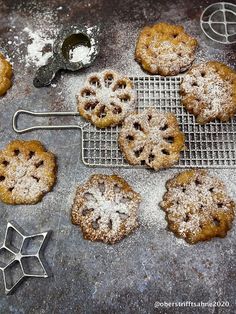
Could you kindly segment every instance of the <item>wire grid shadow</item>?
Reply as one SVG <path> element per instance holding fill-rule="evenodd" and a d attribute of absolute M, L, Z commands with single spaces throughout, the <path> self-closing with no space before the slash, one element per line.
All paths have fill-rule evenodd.
<path fill-rule="evenodd" d="M 216 121 L 203 125 L 196 123 L 194 116 L 186 111 L 180 102 L 179 87 L 180 87 L 181 77 L 158 77 L 153 76 L 149 77 L 130 77 L 134 84 L 137 94 L 137 98 L 136 103 L 138 112 L 150 107 L 154 107 L 158 110 L 163 111 L 170 111 L 176 114 L 178 120 L 181 128 L 185 135 L 185 141 L 186 149 L 182 152 L 179 162 L 175 167 L 180 168 L 190 168 L 194 167 L 213 168 L 232 168 L 236 166 L 236 145 L 235 141 L 236 135 L 236 119 L 231 119 L 228 123 L 223 123 Z M 103 129 L 99 129 L 89 123 L 82 131 L 82 160 L 84 164 L 91 166 L 116 167 L 131 167 L 123 157 L 118 145 L 118 137 L 120 126 Z M 141 168 L 146 166 L 137 166 Z"/>

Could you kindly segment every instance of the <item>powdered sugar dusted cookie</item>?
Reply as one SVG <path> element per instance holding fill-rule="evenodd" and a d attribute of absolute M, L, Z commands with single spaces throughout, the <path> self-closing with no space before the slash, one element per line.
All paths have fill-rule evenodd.
<path fill-rule="evenodd" d="M 78 187 L 72 209 L 72 223 L 80 226 L 85 239 L 96 241 L 101 241 L 112 244 L 120 240 L 133 231 L 138 226 L 137 217 L 137 210 L 141 199 L 138 193 L 134 192 L 125 180 L 115 175 L 103 175 L 97 174 L 90 177 L 90 179 L 82 186 Z"/>
<path fill-rule="evenodd" d="M 135 100 L 135 94 L 132 82 L 126 77 L 122 76 L 111 70 L 106 70 L 100 73 L 94 73 L 88 76 L 84 86 L 79 92 L 77 96 L 78 110 L 81 115 L 86 119 L 92 122 L 96 127 L 103 128 L 110 126 L 114 126 L 120 124 L 129 113 L 135 110 L 134 102 Z"/>
<path fill-rule="evenodd" d="M 0 96 L 4 95 L 9 88 L 10 88 L 12 84 L 11 80 L 12 74 L 12 68 L 10 64 L 4 57 L 0 52 Z"/>
<path fill-rule="evenodd" d="M 226 236 L 227 232 L 231 227 L 234 216 L 235 203 L 227 195 L 224 184 L 217 178 L 209 176 L 205 170 L 188 170 L 180 173 L 166 183 L 167 190 L 160 205 L 166 213 L 166 216 L 170 230 L 190 243 L 207 240 L 217 236 L 222 237 Z"/>
<path fill-rule="evenodd" d="M 180 87 L 180 91 L 182 99 L 182 103 L 189 112 L 194 114 L 197 118 L 198 123 L 204 124 L 215 119 L 219 119 L 224 122 L 228 121 L 236 112 L 236 72 L 227 66 L 221 63 L 213 61 L 199 64 L 192 67 L 184 77 Z"/>
<path fill-rule="evenodd" d="M 158 74 L 166 76 L 169 75 L 176 75 L 188 69 L 191 65 L 195 58 L 195 52 L 198 45 L 197 40 L 192 37 L 185 32 L 183 27 L 179 25 L 173 25 L 166 23 L 160 23 L 150 27 L 148 26 L 143 28 L 139 36 L 136 47 L 135 58 L 142 65 L 143 69 L 152 74 Z"/>
<path fill-rule="evenodd" d="M 4 150 L 0 151 L 0 198 L 4 203 L 11 204 L 34 204 L 40 201 L 45 193 L 49 192 L 52 188 L 56 179 L 56 163 L 54 155 L 46 150 L 39 141 L 22 141 L 16 140 L 7 145 L 7 146 Z"/>
<path fill-rule="evenodd" d="M 125 120 L 122 126 L 118 139 L 120 148 L 125 157 L 130 164 L 135 165 L 147 164 L 150 167 L 156 170 L 173 166 L 179 159 L 181 150 L 184 148 L 184 134 L 180 131 L 176 117 L 173 113 L 167 113 L 159 112 L 154 109 L 147 109 L 140 113 L 136 114 L 130 114 Z"/>

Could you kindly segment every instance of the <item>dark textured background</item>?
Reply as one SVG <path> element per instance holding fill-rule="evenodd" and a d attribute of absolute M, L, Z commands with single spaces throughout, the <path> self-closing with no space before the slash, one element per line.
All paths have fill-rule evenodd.
<path fill-rule="evenodd" d="M 190 246 L 167 231 L 164 215 L 158 207 L 165 181 L 175 173 L 176 169 L 155 173 L 147 170 L 119 169 L 92 169 L 84 166 L 80 160 L 80 132 L 71 130 L 53 131 L 40 131 L 18 136 L 11 130 L 11 118 L 16 109 L 23 108 L 34 110 L 75 110 L 74 85 L 80 85 L 87 73 L 109 67 L 116 69 L 128 75 L 143 74 L 139 66 L 133 59 L 135 43 L 139 29 L 144 25 L 164 21 L 183 24 L 191 34 L 199 38 L 200 44 L 196 61 L 215 59 L 235 67 L 236 63 L 235 47 L 225 47 L 215 46 L 205 38 L 200 29 L 199 20 L 201 12 L 212 1 L 142 1 L 116 1 L 95 0 L 87 1 L 6 1 L 0 0 L 0 49 L 8 55 L 14 66 L 14 85 L 7 95 L 0 99 L 0 149 L 13 138 L 40 139 L 58 158 L 58 180 L 53 192 L 46 195 L 41 203 L 33 206 L 8 206 L 0 203 L 0 242 L 3 238 L 7 221 L 14 219 L 26 230 L 32 233 L 49 229 L 54 231 L 45 253 L 46 258 L 54 276 L 48 279 L 30 279 L 23 283 L 12 296 L 5 296 L 2 283 L 0 287 L 0 313 L 166 313 L 235 313 L 236 279 L 235 226 L 225 239 L 215 239 L 209 242 Z M 138 191 L 143 194 L 144 200 L 143 206 L 155 206 L 160 217 L 160 222 L 151 226 L 144 221 L 136 232 L 117 245 L 109 246 L 99 243 L 92 243 L 83 239 L 79 229 L 71 225 L 69 216 L 76 186 L 94 172 L 111 173 L 114 171 L 124 177 Z M 14 36 L 25 39 L 23 30 L 27 25 L 36 29 L 41 27 L 43 12 L 53 12 L 56 32 L 64 25 L 83 23 L 91 26 L 100 23 L 102 27 L 101 38 L 101 51 L 93 66 L 85 71 L 77 73 L 64 73 L 54 87 L 35 89 L 32 84 L 33 76 L 36 69 L 34 65 L 27 67 L 24 59 L 26 44 L 22 44 L 20 52 L 9 41 L 14 43 Z M 188 300 L 193 302 L 204 301 L 230 301 L 230 308 L 166 308 L 154 310 L 154 302 L 175 302 Z M 235 170 L 212 171 L 224 180 L 232 196 L 236 199 Z M 154 193 L 160 194 L 159 199 L 150 204 Z M 57 10 L 61 5 L 63 10 Z"/>

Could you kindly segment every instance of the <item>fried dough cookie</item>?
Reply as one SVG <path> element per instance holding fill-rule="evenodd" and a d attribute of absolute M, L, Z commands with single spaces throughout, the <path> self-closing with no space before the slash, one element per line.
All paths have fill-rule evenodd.
<path fill-rule="evenodd" d="M 207 123 L 216 119 L 220 119 L 224 123 L 236 114 L 236 72 L 227 66 L 221 63 L 213 61 L 209 62 L 199 64 L 192 67 L 184 77 L 180 86 L 181 99 L 182 103 L 187 110 L 195 115 L 198 123 L 203 124 Z"/>
<path fill-rule="evenodd" d="M 14 205 L 21 204 L 34 204 L 40 201 L 44 195 L 52 189 L 56 179 L 56 164 L 55 157 L 51 152 L 47 152 L 39 141 L 22 141 L 16 140 L 7 145 L 6 148 L 0 151 L 0 200 L 5 203 Z"/>
<path fill-rule="evenodd" d="M 188 170 L 180 173 L 166 183 L 167 190 L 160 205 L 166 213 L 166 218 L 168 222 L 169 229 L 178 236 L 183 238 L 188 242 L 193 244 L 201 241 L 208 240 L 214 237 L 225 237 L 228 231 L 231 227 L 234 216 L 235 203 L 227 195 L 224 184 L 217 178 L 209 176 L 206 170 Z"/>
<path fill-rule="evenodd" d="M 77 96 L 77 108 L 81 116 L 90 121 L 96 126 L 100 128 L 104 128 L 117 125 L 121 123 L 127 115 L 135 109 L 134 103 L 135 99 L 135 94 L 132 82 L 126 77 L 122 76 L 111 70 L 106 70 L 100 73 L 94 73 L 88 76 L 84 86 L 79 92 Z"/>
<path fill-rule="evenodd" d="M 191 65 L 195 58 L 195 53 L 198 43 L 196 39 L 187 34 L 182 26 L 178 25 L 173 25 L 166 23 L 159 23 L 150 27 L 148 26 L 144 27 L 140 33 L 136 46 L 135 59 L 140 63 L 144 70 L 152 74 L 159 74 L 165 76 L 176 75 L 187 70 Z"/>
<path fill-rule="evenodd" d="M 7 61 L 1 53 L 0 54 L 0 96 L 4 95 L 6 92 L 12 85 L 11 79 L 12 75 L 12 68 L 11 64 Z"/>
<path fill-rule="evenodd" d="M 181 150 L 184 148 L 184 134 L 180 131 L 176 117 L 173 113 L 167 113 L 159 112 L 154 109 L 147 109 L 140 113 L 136 114 L 131 114 L 125 119 L 120 132 L 118 141 L 121 150 L 126 159 L 130 164 L 135 165 L 147 164 L 150 167 L 156 170 L 173 166 L 179 159 Z"/>
<path fill-rule="evenodd" d="M 95 174 L 82 186 L 78 187 L 72 209 L 72 223 L 80 226 L 85 239 L 93 241 L 101 241 L 106 243 L 113 244 L 128 235 L 138 226 L 137 217 L 137 210 L 141 199 L 138 193 L 134 192 L 125 180 L 115 175 L 107 175 Z"/>

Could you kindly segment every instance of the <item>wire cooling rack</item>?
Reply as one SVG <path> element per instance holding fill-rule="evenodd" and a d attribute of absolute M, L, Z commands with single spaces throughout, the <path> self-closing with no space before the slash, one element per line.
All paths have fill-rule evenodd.
<path fill-rule="evenodd" d="M 150 107 L 154 107 L 159 110 L 170 111 L 176 114 L 182 130 L 185 134 L 186 140 L 186 150 L 182 152 L 180 160 L 176 167 L 186 168 L 193 167 L 223 168 L 231 168 L 236 166 L 236 120 L 233 119 L 226 123 L 217 122 L 212 122 L 205 125 L 200 125 L 195 122 L 195 117 L 187 112 L 180 103 L 179 88 L 181 77 L 162 78 L 164 77 L 149 76 L 151 77 L 131 77 L 137 92 L 137 110 L 141 111 L 146 108 Z M 82 128 L 82 159 L 85 164 L 91 166 L 125 167 L 129 166 L 123 157 L 119 149 L 117 141 L 120 127 L 116 127 L 103 129 L 98 129 L 90 124 Z"/>

